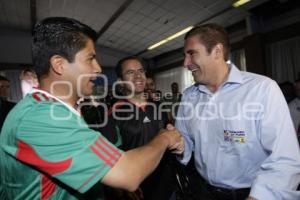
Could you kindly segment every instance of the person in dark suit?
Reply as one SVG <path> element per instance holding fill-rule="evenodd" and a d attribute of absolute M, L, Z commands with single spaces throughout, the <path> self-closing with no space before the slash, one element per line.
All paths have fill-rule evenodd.
<path fill-rule="evenodd" d="M 10 110 L 14 107 L 15 103 L 11 102 L 10 102 L 7 100 L 10 95 L 10 82 L 6 77 L 2 76 L 0 76 L 0 131 L 2 128 L 2 126 L 6 117 Z"/>

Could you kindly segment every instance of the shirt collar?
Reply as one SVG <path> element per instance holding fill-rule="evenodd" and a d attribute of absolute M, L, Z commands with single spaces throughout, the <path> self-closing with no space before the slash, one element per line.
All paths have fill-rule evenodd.
<path fill-rule="evenodd" d="M 224 83 L 236 83 L 240 84 L 243 83 L 243 76 L 240 70 L 232 63 L 230 64 L 228 64 L 229 70 L 230 70 L 228 78 L 226 82 Z"/>
<path fill-rule="evenodd" d="M 70 111 L 79 116 L 80 116 L 80 113 L 78 111 L 68 104 L 64 102 L 58 98 L 51 94 L 46 91 L 40 89 L 34 88 L 33 87 L 32 93 L 37 92 L 44 94 L 47 96 L 52 98 L 59 102 L 69 109 Z"/>
<path fill-rule="evenodd" d="M 243 82 L 243 76 L 241 72 L 233 63 L 230 63 L 227 65 L 230 71 L 229 72 L 228 79 L 221 85 L 230 84 L 242 84 Z M 209 93 L 211 93 L 206 87 L 205 85 L 198 83 L 196 83 L 195 86 L 200 92 Z"/>

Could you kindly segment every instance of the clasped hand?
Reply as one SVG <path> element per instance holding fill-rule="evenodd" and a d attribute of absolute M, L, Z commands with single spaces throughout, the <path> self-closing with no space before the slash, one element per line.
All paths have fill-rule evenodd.
<path fill-rule="evenodd" d="M 168 137 L 169 141 L 168 149 L 172 151 L 172 153 L 178 154 L 182 154 L 184 151 L 184 140 L 182 136 L 174 126 L 170 124 L 168 124 L 166 128 L 167 129 L 162 130 L 162 132 L 161 133 L 166 135 Z"/>

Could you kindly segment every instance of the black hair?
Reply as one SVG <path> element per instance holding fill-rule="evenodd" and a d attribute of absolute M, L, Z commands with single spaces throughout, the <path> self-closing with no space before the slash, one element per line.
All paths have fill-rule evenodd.
<path fill-rule="evenodd" d="M 25 68 L 27 69 L 22 70 L 22 73 L 28 73 L 26 72 L 35 73 L 35 71 L 34 70 L 30 68 Z"/>
<path fill-rule="evenodd" d="M 50 60 L 52 56 L 57 55 L 61 56 L 68 60 L 68 62 L 73 62 L 77 52 L 84 48 L 88 39 L 89 38 L 95 41 L 97 36 L 96 32 L 88 26 L 74 19 L 63 17 L 49 17 L 41 21 L 36 24 L 33 30 L 32 51 L 32 55 L 33 59 L 34 69 L 39 79 L 48 74 L 50 67 Z"/>
<path fill-rule="evenodd" d="M 130 60 L 135 60 L 139 61 L 142 65 L 144 67 L 142 59 L 138 58 L 140 57 L 134 56 L 129 56 L 124 58 L 123 58 L 120 60 L 118 62 L 115 69 L 116 74 L 118 78 L 122 78 L 122 66 L 125 61 Z"/>
<path fill-rule="evenodd" d="M 153 72 L 151 71 L 147 71 L 146 76 L 148 78 L 152 78 L 150 79 L 155 80 L 155 76 Z"/>
<path fill-rule="evenodd" d="M 171 86 L 175 86 L 175 84 L 178 88 L 178 83 L 177 82 L 173 82 L 172 81 Z"/>
<path fill-rule="evenodd" d="M 226 31 L 223 27 L 219 25 L 214 23 L 209 23 L 211 24 L 206 24 L 197 26 L 192 29 L 186 34 L 184 39 L 186 40 L 188 38 L 196 35 L 199 36 L 200 42 L 205 46 L 208 53 L 210 54 L 214 46 L 220 43 L 223 45 L 224 53 L 224 59 L 226 62 L 229 58 L 230 50 L 229 39 L 228 35 Z"/>

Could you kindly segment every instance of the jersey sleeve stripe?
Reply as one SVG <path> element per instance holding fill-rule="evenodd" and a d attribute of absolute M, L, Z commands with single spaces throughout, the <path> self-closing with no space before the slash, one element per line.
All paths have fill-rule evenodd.
<path fill-rule="evenodd" d="M 102 160 L 108 165 L 111 167 L 113 166 L 113 165 L 110 160 L 103 156 L 97 149 L 98 148 L 96 148 L 92 146 L 90 147 L 93 152 Z"/>
<path fill-rule="evenodd" d="M 115 163 L 117 159 L 117 157 L 116 157 L 112 154 L 104 147 L 98 142 L 100 141 L 96 141 L 96 146 L 108 156 L 113 163 Z"/>
<path fill-rule="evenodd" d="M 56 184 L 53 183 L 53 181 L 43 174 L 41 174 L 41 200 L 47 200 L 55 193 L 56 189 Z"/>
<path fill-rule="evenodd" d="M 103 165 L 100 169 L 96 171 L 96 173 L 82 184 L 78 189 L 78 191 L 82 191 L 80 190 L 85 187 L 91 180 L 105 169 L 106 165 Z"/>
<path fill-rule="evenodd" d="M 112 146 L 112 144 L 111 144 L 106 141 L 101 137 L 100 136 L 99 141 L 107 147 L 113 152 L 114 152 L 114 154 L 118 157 L 122 156 L 121 155 L 121 154 L 116 147 Z"/>

